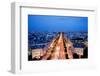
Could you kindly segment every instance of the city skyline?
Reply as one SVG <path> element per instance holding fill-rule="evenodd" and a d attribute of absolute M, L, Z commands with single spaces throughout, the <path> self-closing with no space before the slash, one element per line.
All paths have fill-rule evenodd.
<path fill-rule="evenodd" d="M 63 59 L 75 59 L 88 58 L 88 17 L 84 17 L 68 16 L 61 16 L 45 15 L 28 15 L 28 59 L 29 61 L 36 60 L 49 60 L 58 59 L 56 60 Z"/>

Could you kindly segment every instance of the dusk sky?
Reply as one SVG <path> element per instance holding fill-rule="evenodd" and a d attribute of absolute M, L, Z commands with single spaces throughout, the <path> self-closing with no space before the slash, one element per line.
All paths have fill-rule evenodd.
<path fill-rule="evenodd" d="M 68 16 L 60 16 L 46 15 L 28 15 L 28 32 L 60 32 L 75 31 L 83 31 L 87 32 L 88 30 L 88 17 L 82 17 Z"/>

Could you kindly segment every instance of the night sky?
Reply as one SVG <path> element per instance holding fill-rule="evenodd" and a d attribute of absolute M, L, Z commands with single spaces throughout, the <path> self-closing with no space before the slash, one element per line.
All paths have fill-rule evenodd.
<path fill-rule="evenodd" d="M 60 16 L 46 15 L 28 15 L 28 32 L 61 32 L 76 31 L 82 31 L 87 32 L 88 30 L 88 17 L 83 17 L 69 16 Z"/>

